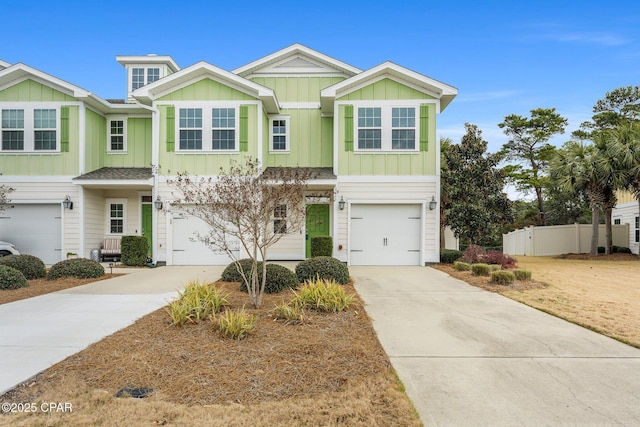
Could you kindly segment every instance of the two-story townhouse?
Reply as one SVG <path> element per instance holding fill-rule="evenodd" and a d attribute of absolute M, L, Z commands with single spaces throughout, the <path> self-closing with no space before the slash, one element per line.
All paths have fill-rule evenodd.
<path fill-rule="evenodd" d="M 398 264 L 421 265 L 439 260 L 439 146 L 436 136 L 436 117 L 457 94 L 457 89 L 390 62 L 364 71 L 298 44 L 228 72 L 203 61 L 181 70 L 169 56 L 120 56 L 116 58 L 127 70 L 127 102 L 108 101 L 38 71 L 21 65 L 0 64 L 0 104 L 3 114 L 3 136 L 0 160 L 1 181 L 15 188 L 11 207 L 0 222 L 0 237 L 42 257 L 34 248 L 42 246 L 43 230 L 28 227 L 33 222 L 43 223 L 45 205 L 57 224 L 48 226 L 52 248 L 44 261 L 52 263 L 72 251 L 86 257 L 106 236 L 147 235 L 154 260 L 172 265 L 199 264 L 226 264 L 229 260 L 225 254 L 211 252 L 193 233 L 205 231 L 204 223 L 172 207 L 173 193 L 168 181 L 179 171 L 202 177 L 215 176 L 221 168 L 248 155 L 258 159 L 267 175 L 282 167 L 309 167 L 311 177 L 307 204 L 306 232 L 287 234 L 269 254 L 272 259 L 304 259 L 308 254 L 308 241 L 315 235 L 331 235 L 334 239 L 334 256 L 353 265 Z M 40 140 L 41 110 L 54 110 L 50 138 L 56 140 L 43 150 Z M 26 229 L 34 230 L 34 245 L 7 231 Z M 20 85 L 35 85 L 57 95 L 48 98 Z M 14 129 L 23 130 L 25 143 L 21 149 L 16 147 Z M 15 110 L 24 110 L 24 126 L 15 128 Z M 286 208 L 274 214 L 274 221 L 286 221 Z M 10 215 L 21 209 L 37 216 Z M 62 200 L 73 200 L 73 209 L 65 209 Z M 156 210 L 152 202 L 163 202 L 165 210 Z M 52 108 L 38 104 L 45 101 L 58 103 Z M 60 164 L 51 172 L 43 165 Z M 12 166 L 18 159 L 22 167 Z"/>
<path fill-rule="evenodd" d="M 638 201 L 633 194 L 627 191 L 619 191 L 617 195 L 618 202 L 612 212 L 613 224 L 629 224 L 629 242 L 628 246 L 634 254 L 640 254 L 640 210 Z"/>

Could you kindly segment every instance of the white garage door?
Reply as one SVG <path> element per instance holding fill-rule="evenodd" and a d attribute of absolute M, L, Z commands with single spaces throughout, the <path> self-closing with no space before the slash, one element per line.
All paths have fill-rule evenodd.
<path fill-rule="evenodd" d="M 353 204 L 351 208 L 350 229 L 350 265 L 420 265 L 421 241 L 421 214 L 422 210 L 420 205 L 407 205 L 403 204 L 391 205 Z"/>
<path fill-rule="evenodd" d="M 0 240 L 13 243 L 21 254 L 28 254 L 38 257 L 46 264 L 54 264 L 62 260 L 61 227 L 61 204 L 14 204 L 0 214 Z"/>
<path fill-rule="evenodd" d="M 209 247 L 205 241 L 198 237 L 198 233 L 202 236 L 206 236 L 209 231 L 209 227 L 201 219 L 189 215 L 185 213 L 174 213 L 172 222 L 173 226 L 173 265 L 228 265 L 232 260 L 225 252 Z M 236 255 L 240 252 L 237 250 Z"/>

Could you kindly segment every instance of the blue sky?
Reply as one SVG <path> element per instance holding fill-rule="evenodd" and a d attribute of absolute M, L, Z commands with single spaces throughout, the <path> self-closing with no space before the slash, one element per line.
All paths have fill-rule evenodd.
<path fill-rule="evenodd" d="M 326 1 L 318 2 L 289 1 L 199 2 L 189 1 L 69 1 L 53 2 L 0 0 L 3 41 L 0 45 L 0 58 L 11 63 L 22 62 L 91 91 L 104 98 L 126 98 L 126 72 L 115 60 L 116 55 L 139 55 L 151 53 L 171 55 L 181 68 L 203 60 L 225 69 L 230 70 L 297 42 L 362 69 L 366 69 L 389 60 L 458 88 L 460 94 L 438 119 L 439 134 L 459 142 L 466 122 L 478 124 L 492 152 L 498 150 L 507 139 L 497 125 L 509 114 L 527 115 L 533 108 L 554 107 L 571 122 L 567 133 L 552 142 L 560 144 L 569 138 L 569 132 L 591 117 L 593 104 L 609 91 L 621 86 L 640 85 L 640 3 L 636 1 L 457 1 Z"/>

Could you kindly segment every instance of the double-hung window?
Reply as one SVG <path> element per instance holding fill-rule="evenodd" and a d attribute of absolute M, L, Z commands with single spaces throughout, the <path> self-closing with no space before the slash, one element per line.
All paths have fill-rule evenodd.
<path fill-rule="evenodd" d="M 202 109 L 198 108 L 181 108 L 179 118 L 179 148 L 182 150 L 202 150 Z"/>
<path fill-rule="evenodd" d="M 1 108 L 0 138 L 1 142 L 0 147 L 2 151 L 11 152 L 50 152 L 58 150 L 59 132 L 59 117 L 57 108 Z"/>
<path fill-rule="evenodd" d="M 418 132 L 416 114 L 417 107 L 410 107 L 385 105 L 377 107 L 358 107 L 356 111 L 357 117 L 356 123 L 357 151 L 393 151 L 398 150 L 413 151 L 417 149 L 416 136 Z"/>
<path fill-rule="evenodd" d="M 131 80 L 132 90 L 135 90 L 147 84 L 152 83 L 156 81 L 160 78 L 160 68 L 147 68 L 137 67 L 131 69 Z"/>
<path fill-rule="evenodd" d="M 238 113 L 237 108 L 221 108 L 203 107 L 201 108 L 177 108 L 177 130 L 178 150 L 187 151 L 206 151 L 210 152 L 227 151 L 239 151 L 239 144 Z"/>
<path fill-rule="evenodd" d="M 290 135 L 289 128 L 289 116 L 275 116 L 270 119 L 270 151 L 275 152 L 288 152 L 290 147 L 289 136 Z"/>
<path fill-rule="evenodd" d="M 119 118 L 115 119 L 110 119 L 108 127 L 108 151 L 114 153 L 122 152 L 126 152 L 126 127 L 127 123 L 126 118 Z"/>
<path fill-rule="evenodd" d="M 635 219 L 635 243 L 640 243 L 640 217 L 636 216 Z"/>
<path fill-rule="evenodd" d="M 109 234 L 121 235 L 126 233 L 126 227 L 125 223 L 126 215 L 126 200 L 122 199 L 107 199 L 107 218 L 108 222 L 107 225 Z"/>
<path fill-rule="evenodd" d="M 284 205 L 278 205 L 274 210 L 274 234 L 286 234 L 287 230 L 287 206 L 283 204 Z"/>
<path fill-rule="evenodd" d="M 212 108 L 212 150 L 235 150 L 235 108 Z"/>

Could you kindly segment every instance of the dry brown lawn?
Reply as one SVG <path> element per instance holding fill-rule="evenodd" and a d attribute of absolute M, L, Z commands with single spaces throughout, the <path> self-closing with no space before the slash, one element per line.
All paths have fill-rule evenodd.
<path fill-rule="evenodd" d="M 640 257 L 629 255 L 600 256 L 595 258 L 586 255 L 557 257 L 517 257 L 518 267 L 532 272 L 533 283 L 518 283 L 514 286 L 500 286 L 488 284 L 488 279 L 475 278 L 468 273 L 455 272 L 452 267 L 441 264 L 438 268 L 472 284 L 504 295 L 515 300 L 640 348 Z"/>
<path fill-rule="evenodd" d="M 222 338 L 209 320 L 180 327 L 171 325 L 168 314 L 161 309 L 45 371 L 31 382 L 0 398 L 1 402 L 71 402 L 74 412 L 57 414 L 18 414 L 0 415 L 0 425 L 93 426 L 165 425 L 260 426 L 421 426 L 420 422 L 393 371 L 358 297 L 346 312 L 330 314 L 307 311 L 305 325 L 287 325 L 273 320 L 270 311 L 275 304 L 292 297 L 290 291 L 275 295 L 266 295 L 261 309 L 246 309 L 259 317 L 256 329 L 245 340 L 237 341 Z M 155 393 L 146 399 L 116 398 L 115 393 L 123 387 L 146 387 L 155 389 Z M 248 302 L 247 294 L 239 291 L 238 284 L 218 283 L 231 294 L 230 307 L 241 307 Z M 353 285 L 345 285 L 348 292 L 355 293 Z"/>
<path fill-rule="evenodd" d="M 120 274 L 105 274 L 104 277 L 87 279 L 67 278 L 63 278 L 49 281 L 44 278 L 29 280 L 27 287 L 16 289 L 4 290 L 0 290 L 0 304 L 12 302 L 45 294 L 62 290 L 106 279 L 122 275 Z"/>

